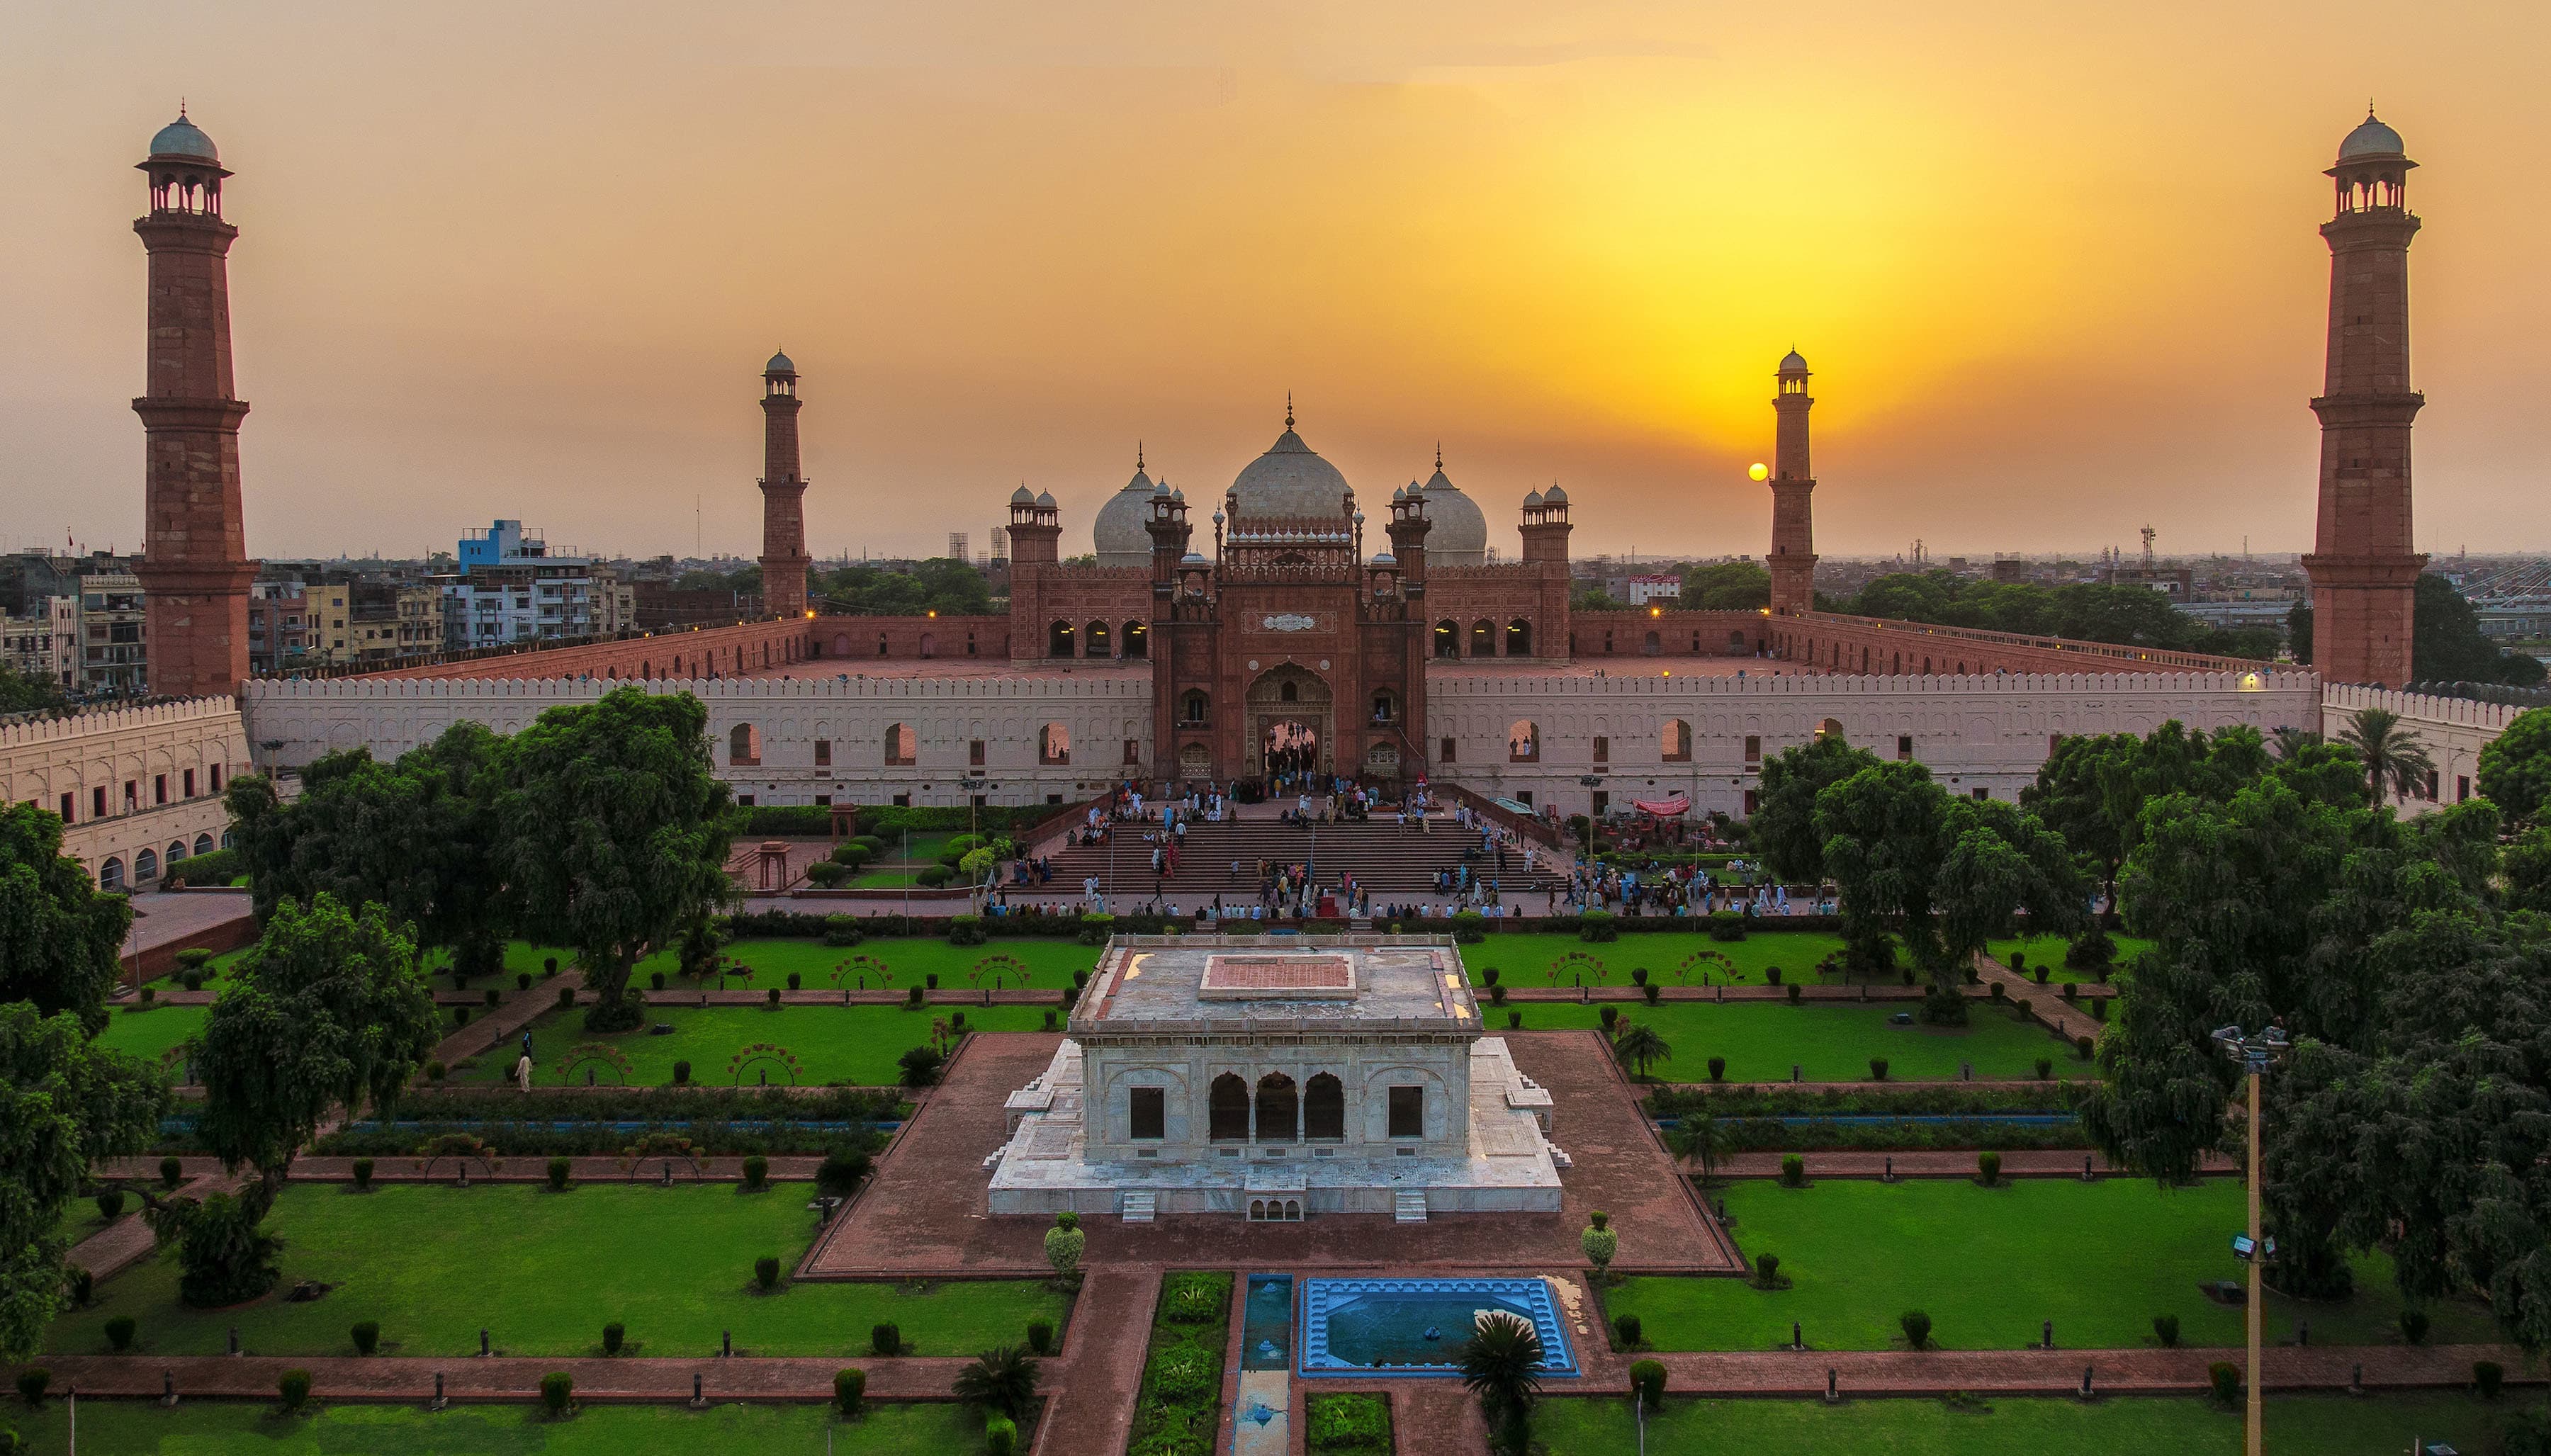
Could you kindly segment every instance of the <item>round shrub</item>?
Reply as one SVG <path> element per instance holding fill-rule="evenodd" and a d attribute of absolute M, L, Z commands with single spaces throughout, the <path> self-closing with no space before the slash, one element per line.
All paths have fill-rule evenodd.
<path fill-rule="evenodd" d="M 544 974 L 554 976 L 559 971 L 559 960 L 553 956 L 544 958 Z"/>
<path fill-rule="evenodd" d="M 935 888 L 945 886 L 953 877 L 954 872 L 946 865 L 933 864 L 922 869 L 915 875 L 915 883 L 920 886 L 926 888 Z"/>
<path fill-rule="evenodd" d="M 2165 1313 L 2154 1316 L 2152 1326 L 2157 1340 L 2164 1348 L 2176 1348 L 2179 1342 L 2181 1331 L 2180 1317 L 2174 1313 Z"/>
<path fill-rule="evenodd" d="M 672 1067 L 672 1080 L 675 1085 L 688 1085 L 692 1070 L 691 1065 L 687 1060 L 676 1060 Z"/>
<path fill-rule="evenodd" d="M 206 980 L 206 973 L 201 969 L 188 969 L 180 972 L 177 979 L 182 988 L 188 991 L 200 991 Z"/>
<path fill-rule="evenodd" d="M 1889 1061 L 1884 1058 L 1872 1058 L 1868 1063 L 1872 1081 L 1883 1082 L 1888 1081 Z"/>
<path fill-rule="evenodd" d="M 760 1191 L 766 1187 L 768 1176 L 768 1158 L 760 1154 L 746 1156 L 742 1163 L 743 1185 L 749 1191 Z"/>
<path fill-rule="evenodd" d="M 765 1256 L 756 1260 L 754 1268 L 755 1281 L 758 1288 L 765 1293 L 775 1288 L 779 1278 L 780 1266 L 778 1259 L 772 1256 Z"/>
<path fill-rule="evenodd" d="M 570 987 L 561 987 L 558 988 L 557 1003 L 560 1008 L 570 1008 L 574 1003 L 574 988 Z"/>
<path fill-rule="evenodd" d="M 1800 1003 L 1802 999 L 1802 988 L 1799 984 L 1791 983 L 1786 988 L 1786 997 L 1789 1003 L 1794 1004 Z"/>
<path fill-rule="evenodd" d="M 104 1332 L 111 1348 L 119 1353 L 131 1349 L 138 1327 L 136 1319 L 130 1315 L 116 1315 L 104 1322 Z"/>
<path fill-rule="evenodd" d="M 1653 1007 L 1660 1003 L 1662 987 L 1658 984 L 1652 981 L 1643 985 L 1641 988 L 1646 1004 Z"/>
<path fill-rule="evenodd" d="M 1640 1317 L 1634 1313 L 1624 1313 L 1614 1317 L 1614 1327 L 1618 1346 L 1625 1349 L 1636 1348 L 1641 1342 L 1643 1327 Z"/>
<path fill-rule="evenodd" d="M 775 1010 L 779 1007 L 781 1000 L 781 991 L 779 988 L 774 987 L 766 988 L 766 1003 L 768 1007 Z"/>
<path fill-rule="evenodd" d="M 864 1370 L 857 1368 L 846 1368 L 836 1372 L 833 1385 L 835 1405 L 840 1413 L 847 1418 L 861 1414 L 867 1378 Z"/>
<path fill-rule="evenodd" d="M 2092 1057 L 2095 1044 L 2092 1036 L 2084 1035 L 2074 1038 L 2074 1045 L 2078 1056 L 2087 1061 Z"/>
<path fill-rule="evenodd" d="M 1598 1017 L 1603 1030 L 1608 1034 L 1612 1033 L 1616 1028 L 1619 1016 L 1618 1008 L 1607 1004 L 1601 1007 L 1598 1012 Z"/>
<path fill-rule="evenodd" d="M 143 1005 L 150 1005 L 155 1001 L 156 989 L 154 986 L 145 985 L 140 991 L 140 1000 Z"/>
<path fill-rule="evenodd" d="M 175 961 L 178 966 L 185 969 L 197 969 L 205 966 L 213 959 L 214 952 L 208 948 L 198 947 L 190 947 L 176 952 Z"/>
<path fill-rule="evenodd" d="M 984 1433 L 986 1456 L 1016 1456 L 1018 1431 L 1015 1423 L 1007 1416 L 993 1415 L 986 1418 Z"/>
<path fill-rule="evenodd" d="M 308 1370 L 294 1369 L 283 1372 L 278 1380 L 278 1393 L 283 1406 L 288 1410 L 298 1410 L 306 1404 L 311 1394 L 312 1378 Z"/>
<path fill-rule="evenodd" d="M 664 973 L 658 971 L 650 974 L 650 985 L 652 990 L 663 990 L 666 983 Z"/>
<path fill-rule="evenodd" d="M 1641 1404 L 1650 1408 L 1659 1406 L 1665 1392 L 1668 1372 L 1660 1362 L 1653 1360 L 1639 1360 L 1630 1367 L 1629 1380 L 1634 1399 Z"/>
<path fill-rule="evenodd" d="M 1932 1328 L 1932 1319 L 1926 1312 L 1919 1310 L 1908 1310 L 1899 1315 L 1899 1325 L 1910 1348 L 1920 1350 L 1927 1346 Z"/>
<path fill-rule="evenodd" d="M 524 972 L 516 976 L 518 990 L 528 990 L 531 987 L 534 979 L 530 973 Z"/>
<path fill-rule="evenodd" d="M 355 1159 L 350 1168 L 354 1184 L 357 1192 L 368 1192 L 375 1169 L 375 1161 L 368 1157 Z"/>
<path fill-rule="evenodd" d="M 1777 1254 L 1769 1252 L 1759 1252 L 1755 1259 L 1754 1283 L 1763 1288 L 1776 1288 L 1782 1261 Z"/>
<path fill-rule="evenodd" d="M 1996 981 L 1989 987 L 1989 998 L 1994 1001 L 2004 1000 L 2006 993 L 2006 988 L 2003 983 Z"/>
<path fill-rule="evenodd" d="M 358 1354 L 362 1356 L 370 1356 L 376 1353 L 379 1345 L 379 1325 L 377 1321 L 363 1320 L 354 1324 L 350 1332 L 352 1341 Z"/>
<path fill-rule="evenodd" d="M 1978 1154 L 1979 1180 L 1987 1187 L 1997 1186 L 2001 1165 L 2001 1155 L 1998 1151 L 1987 1150 Z"/>
<path fill-rule="evenodd" d="M 2229 1362 L 2218 1361 L 2208 1365 L 2208 1383 L 2214 1400 L 2227 1406 L 2239 1403 L 2242 1393 L 2242 1374 L 2238 1367 Z"/>
<path fill-rule="evenodd" d="M 40 1406 L 51 1383 L 51 1371 L 41 1367 L 31 1367 L 20 1371 L 16 1381 L 16 1387 L 23 1400 L 31 1406 Z"/>
<path fill-rule="evenodd" d="M 952 1031 L 962 1035 L 966 1027 L 966 1014 L 962 1009 L 951 1012 L 950 1022 Z"/>
<path fill-rule="evenodd" d="M 613 1321 L 605 1324 L 602 1330 L 602 1348 L 606 1356 L 617 1356 L 622 1350 L 625 1343 L 625 1325 L 619 1321 Z"/>
<path fill-rule="evenodd" d="M 465 1006 L 459 1006 L 454 1008 L 454 1023 L 456 1027 L 465 1026 L 469 1018 L 469 1008 Z"/>
<path fill-rule="evenodd" d="M 2048 984 L 2050 977 L 2050 969 L 2042 965 L 2034 970 L 2034 979 L 2036 984 L 2042 986 Z M 2070 990 L 2072 984 L 2067 982 L 2067 990 Z"/>
<path fill-rule="evenodd" d="M 1781 968 L 1777 966 L 1769 966 L 1766 970 L 1766 984 L 1777 988 L 1783 984 L 1783 973 Z"/>
<path fill-rule="evenodd" d="M 564 1192 L 568 1185 L 572 1162 L 567 1157 L 559 1156 L 548 1160 L 546 1171 L 548 1185 L 553 1192 Z"/>
<path fill-rule="evenodd" d="M 2412 1307 L 2401 1310 L 2398 1320 L 2398 1329 L 2404 1341 L 2411 1345 L 2422 1345 L 2426 1340 L 2430 1325 L 2430 1317 L 2424 1310 Z"/>
<path fill-rule="evenodd" d="M 1056 1333 L 1053 1323 L 1049 1320 L 1038 1318 L 1030 1321 L 1027 1326 L 1027 1341 L 1032 1352 L 1040 1356 L 1049 1356 L 1055 1353 Z"/>
<path fill-rule="evenodd" d="M 871 1156 L 867 1151 L 837 1148 L 828 1152 L 816 1175 L 817 1187 L 822 1194 L 838 1197 L 847 1197 L 867 1176 L 872 1164 Z"/>
<path fill-rule="evenodd" d="M 926 988 L 930 990 L 935 990 L 939 988 L 939 975 L 935 972 L 925 974 L 924 982 Z"/>
<path fill-rule="evenodd" d="M 495 1007 L 501 1004 L 501 993 L 497 988 L 490 987 L 483 992 L 483 1003 L 489 1007 Z"/>
<path fill-rule="evenodd" d="M 85 1267 L 75 1264 L 65 1265 L 65 1291 L 71 1304 L 83 1307 L 90 1303 L 94 1285 L 94 1274 Z"/>
<path fill-rule="evenodd" d="M 1483 985 L 1493 988 L 1498 985 L 1501 973 L 1497 967 L 1485 967 L 1481 973 Z"/>
<path fill-rule="evenodd" d="M 1779 1178 L 1782 1186 L 1793 1189 L 1803 1187 L 1805 1176 L 1803 1158 L 1795 1154 L 1784 1155 L 1781 1165 Z"/>
<path fill-rule="evenodd" d="M 923 1006 L 925 999 L 925 991 L 923 987 L 915 985 L 907 988 L 906 1005 L 913 1007 Z"/>
<path fill-rule="evenodd" d="M 788 989 L 796 990 L 801 988 L 801 974 L 793 971 L 786 975 L 786 985 Z"/>
<path fill-rule="evenodd" d="M 1520 1029 L 1524 1023 L 1523 1012 L 1519 1009 L 1509 1009 L 1507 1013 L 1507 1028 L 1512 1029 Z"/>
<path fill-rule="evenodd" d="M 1647 969 L 1643 967 L 1633 968 L 1631 978 L 1634 985 L 1644 987 L 1649 983 L 1650 975 Z"/>
<path fill-rule="evenodd" d="M 2503 1366 L 2496 1362 L 2484 1360 L 2475 1362 L 2473 1369 L 2475 1389 L 2484 1400 L 2495 1400 L 2500 1395 L 2504 1376 Z"/>
<path fill-rule="evenodd" d="M 158 1167 L 162 1187 L 173 1190 L 183 1182 L 182 1165 L 179 1159 L 173 1156 L 162 1157 Z"/>
<path fill-rule="evenodd" d="M 99 1193 L 94 1201 L 102 1220 L 110 1223 L 121 1215 L 127 1200 L 127 1194 L 122 1188 L 110 1188 Z"/>
<path fill-rule="evenodd" d="M 1502 1006 L 1506 1004 L 1508 996 L 1507 988 L 1500 985 L 1493 985 L 1488 988 L 1490 999 L 1493 1005 Z"/>
<path fill-rule="evenodd" d="M 2060 988 L 2059 993 L 2062 999 L 2068 1003 L 2073 1003 L 2077 1001 L 2079 994 L 2079 988 L 2077 983 L 2066 983 Z"/>
<path fill-rule="evenodd" d="M 432 1060 L 427 1063 L 425 1071 L 428 1082 L 432 1084 L 440 1084 L 447 1078 L 448 1070 L 440 1060 Z"/>
<path fill-rule="evenodd" d="M 902 1344 L 898 1326 L 890 1322 L 881 1322 L 872 1326 L 871 1345 L 873 1352 L 882 1356 L 892 1356 L 901 1352 Z"/>
<path fill-rule="evenodd" d="M 2035 1060 L 2034 1069 L 2037 1080 L 2043 1081 L 2052 1080 L 2054 1064 L 2052 1059 L 2042 1057 Z"/>
<path fill-rule="evenodd" d="M 543 1404 L 552 1416 L 564 1416 L 569 1410 L 573 1387 L 572 1377 L 563 1372 L 553 1372 L 543 1377 L 540 1387 Z"/>
<path fill-rule="evenodd" d="M 1706 1066 L 1707 1075 L 1712 1083 L 1718 1083 L 1723 1081 L 1727 1061 L 1723 1057 L 1713 1056 L 1707 1059 Z"/>

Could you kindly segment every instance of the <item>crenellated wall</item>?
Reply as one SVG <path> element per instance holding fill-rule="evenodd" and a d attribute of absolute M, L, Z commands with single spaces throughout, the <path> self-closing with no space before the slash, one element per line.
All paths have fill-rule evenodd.
<path fill-rule="evenodd" d="M 1572 616 L 1571 655 L 1577 658 L 1656 656 L 1701 656 L 1756 657 L 1768 643 L 1772 620 L 1758 610 L 1680 610 L 1662 608 L 1577 612 Z"/>
<path fill-rule="evenodd" d="M 1593 792 L 1606 793 L 1610 806 L 1686 791 L 1699 812 L 1749 813 L 1763 759 L 1831 731 L 1883 758 L 1920 761 L 1951 790 L 2009 800 L 2030 783 L 2057 737 L 2071 734 L 2148 731 L 2173 718 L 2202 730 L 2241 722 L 2261 729 L 2314 725 L 2320 717 L 2318 680 L 2309 674 L 2128 673 L 2062 676 L 1879 676 L 1858 675 L 1512 676 L 1439 669 L 1430 675 L 1429 771 L 1481 793 L 1583 813 Z M 1514 748 L 1517 724 L 1529 724 L 1534 754 L 1519 759 Z M 1688 759 L 1668 759 L 1670 741 L 1688 745 Z M 1603 787 L 1589 791 L 1579 779 L 1602 777 Z"/>
<path fill-rule="evenodd" d="M 819 622 L 868 620 L 856 618 L 823 619 L 777 618 L 729 626 L 665 631 L 605 642 L 544 648 L 391 670 L 347 680 L 410 679 L 441 680 L 507 678 L 687 678 L 730 675 L 784 667 L 809 659 L 812 633 Z"/>
<path fill-rule="evenodd" d="M 2066 674 L 2089 672 L 2219 673 L 2270 672 L 2275 665 L 2248 660 L 1812 611 L 1762 619 L 1772 653 L 1784 660 L 1827 672 L 1877 675 Z"/>

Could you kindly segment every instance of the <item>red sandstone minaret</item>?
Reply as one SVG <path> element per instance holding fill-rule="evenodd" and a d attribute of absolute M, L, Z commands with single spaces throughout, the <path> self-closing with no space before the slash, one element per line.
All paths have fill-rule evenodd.
<path fill-rule="evenodd" d="M 765 369 L 765 463 L 760 485 L 765 497 L 764 540 L 760 561 L 766 613 L 775 616 L 804 616 L 808 612 L 807 572 L 811 563 L 805 544 L 803 497 L 807 482 L 801 474 L 797 417 L 801 405 L 793 363 L 782 352 L 770 358 Z"/>
<path fill-rule="evenodd" d="M 213 142 L 182 115 L 155 135 L 142 168 L 150 179 L 151 211 L 134 225 L 149 254 L 147 393 L 132 404 L 146 426 L 145 553 L 135 569 L 146 590 L 147 654 L 151 691 L 161 696 L 230 696 L 249 676 L 247 602 L 255 568 L 246 555 L 237 431 L 250 406 L 235 397 L 225 257 L 238 232 L 221 215 L 221 183 L 226 176 Z"/>
<path fill-rule="evenodd" d="M 1767 563 L 1770 579 L 1770 608 L 1776 616 L 1812 610 L 1815 556 L 1812 537 L 1811 496 L 1815 483 L 1809 462 L 1809 414 L 1814 400 L 1806 393 L 1809 370 L 1804 359 L 1792 349 L 1781 362 L 1778 373 L 1776 458 L 1770 485 L 1773 492 L 1772 541 Z"/>
<path fill-rule="evenodd" d="M 2405 172 L 2412 167 L 2398 135 L 2368 110 L 2368 118 L 2347 136 L 2328 174 L 2336 183 L 2336 214 L 2320 230 L 2333 253 L 2324 395 L 2310 401 L 2323 429 L 2314 552 L 2301 560 L 2312 583 L 2314 665 L 2327 681 L 2399 685 L 2410 679 L 2412 615 L 2416 581 L 2427 558 L 2412 552 L 2410 431 L 2424 397 L 2408 388 L 2407 251 L 2420 221 L 2405 208 Z"/>

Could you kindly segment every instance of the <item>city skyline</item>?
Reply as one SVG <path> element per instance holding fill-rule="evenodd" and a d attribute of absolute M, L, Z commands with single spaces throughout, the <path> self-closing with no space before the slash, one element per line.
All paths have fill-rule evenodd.
<path fill-rule="evenodd" d="M 1282 389 L 1300 399 L 1303 432 L 1370 499 L 1429 469 L 1434 439 L 1509 553 L 1521 493 L 1561 478 L 1581 505 L 1579 555 L 1758 555 L 1771 510 L 1744 467 L 1772 455 L 1772 364 L 1793 342 L 1817 370 L 1821 548 L 1832 557 L 2091 553 L 2158 525 L 2166 555 L 2308 547 L 2326 274 L 2327 164 L 2361 105 L 2358 57 L 2321 39 L 2227 22 L 2221 51 L 2137 93 L 2074 51 L 2094 28 L 2116 65 L 2174 33 L 2168 17 L 2006 36 L 1974 53 L 1975 21 L 1773 63 L 1791 32 L 1756 16 L 1703 36 L 1629 7 L 1558 36 L 1494 12 L 1458 48 L 1410 18 L 1374 26 L 1315 11 L 1277 35 L 1257 22 L 1107 14 L 1102 38 L 1024 21 L 989 37 L 941 19 L 845 21 L 781 12 L 793 48 L 697 20 L 575 34 L 572 12 L 525 22 L 512 62 L 464 47 L 465 14 L 418 22 L 398 62 L 368 58 L 359 18 L 277 46 L 278 12 L 253 5 L 209 49 L 178 59 L 112 54 L 132 20 L 53 16 L 45 66 L 0 60 L 37 151 L 0 243 L 16 342 L 0 347 L 0 422 L 16 445 L 0 471 L 20 541 L 139 546 L 134 428 L 138 157 L 181 88 L 239 175 L 229 190 L 252 556 L 423 555 L 474 521 L 517 516 L 581 547 L 649 557 L 704 551 L 754 554 L 758 362 L 783 346 L 803 369 L 809 550 L 932 554 L 952 528 L 983 535 L 1020 478 L 1059 497 L 1071 551 L 1143 443 L 1153 471 L 1209 500 L 1276 434 Z M 2378 101 L 2418 160 L 2414 386 L 2422 389 L 2417 548 L 2540 549 L 2524 467 L 2545 442 L 2529 402 L 2551 375 L 2518 164 L 2545 128 L 2442 68 L 2457 44 L 2488 35 L 2484 73 L 2536 19 L 2468 10 L 2382 57 Z M 1990 96 L 1872 78 L 1879 57 L 1948 78 L 2010 71 Z M 2274 43 L 2288 63 L 2231 103 L 2205 86 Z M 567 64 L 554 93 L 502 85 L 532 54 Z"/>

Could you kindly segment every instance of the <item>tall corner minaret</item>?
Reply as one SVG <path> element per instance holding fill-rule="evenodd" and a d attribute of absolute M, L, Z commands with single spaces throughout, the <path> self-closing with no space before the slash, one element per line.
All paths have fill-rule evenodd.
<path fill-rule="evenodd" d="M 212 141 L 185 116 L 156 132 L 141 168 L 149 178 L 150 212 L 134 224 L 150 258 L 146 394 L 132 402 L 146 429 L 146 511 L 144 552 L 135 569 L 146 593 L 146 652 L 151 692 L 163 696 L 232 696 L 249 676 L 248 592 L 257 570 L 246 553 L 238 433 L 249 406 L 235 397 L 226 258 L 238 231 L 222 217 L 221 186 L 228 176 Z"/>
<path fill-rule="evenodd" d="M 759 483 L 765 498 L 763 551 L 760 558 L 766 613 L 775 616 L 804 616 L 808 609 L 807 572 L 811 563 L 806 546 L 802 500 L 808 482 L 801 474 L 797 414 L 801 407 L 794 364 L 783 352 L 769 359 L 765 368 L 765 457 L 763 476 Z"/>
<path fill-rule="evenodd" d="M 2335 165 L 2325 173 L 2335 180 L 2336 214 L 2319 228 L 2333 255 L 2324 393 L 2310 402 L 2323 428 L 2314 551 L 2301 560 L 2312 585 L 2314 666 L 2327 681 L 2400 686 L 2410 680 L 2412 620 L 2416 581 L 2427 558 L 2412 551 L 2410 427 L 2424 396 L 2409 389 L 2407 253 L 2420 222 L 2405 206 L 2405 173 L 2413 166 L 2397 132 L 2374 117 L 2369 115 L 2343 140 Z"/>
<path fill-rule="evenodd" d="M 1780 362 L 1775 406 L 1777 421 L 1776 456 L 1770 484 L 1773 494 L 1772 538 L 1767 563 L 1770 579 L 1770 609 L 1775 616 L 1812 611 L 1814 567 L 1817 560 L 1813 545 L 1811 498 L 1815 483 L 1810 464 L 1809 415 L 1814 401 L 1806 389 L 1810 372 L 1806 361 L 1793 349 Z"/>

